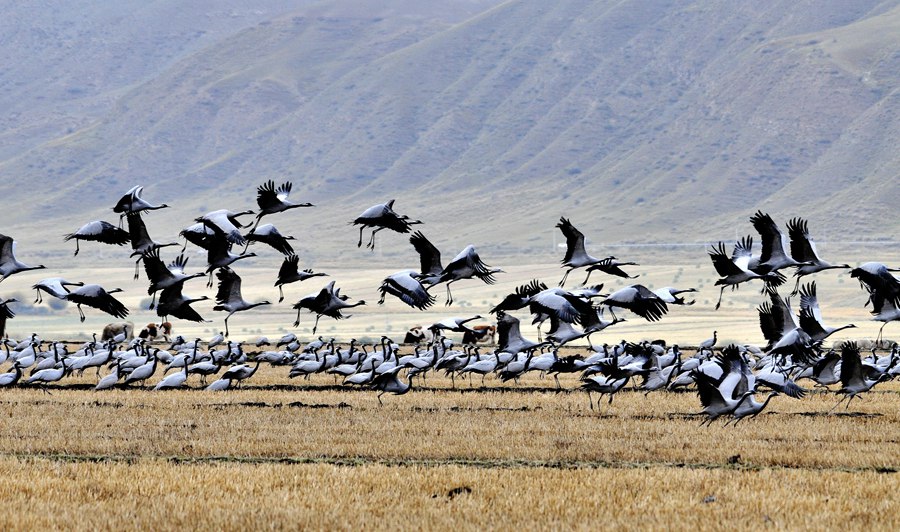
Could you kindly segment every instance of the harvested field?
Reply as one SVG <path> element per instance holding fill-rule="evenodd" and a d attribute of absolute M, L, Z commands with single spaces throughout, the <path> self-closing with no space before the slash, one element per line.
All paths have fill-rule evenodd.
<path fill-rule="evenodd" d="M 777 396 L 764 414 L 733 427 L 698 427 L 700 404 L 694 392 L 649 394 L 627 391 L 593 411 L 574 376 L 561 377 L 563 390 L 557 393 L 553 379 L 529 375 L 518 386 L 488 377 L 486 384 L 461 382 L 452 390 L 448 379 L 434 376 L 405 396 L 384 396 L 380 407 L 373 391 L 338 387 L 331 376 L 315 375 L 309 381 L 286 379 L 287 368 L 266 366 L 240 389 L 221 393 L 192 390 L 157 392 L 139 388 L 92 392 L 93 377 L 71 378 L 43 389 L 23 387 L 1 390 L 0 405 L 4 421 L 0 429 L 0 490 L 7 507 L 0 522 L 5 528 L 208 527 L 232 529 L 256 527 L 381 528 L 592 527 L 596 526 L 732 528 L 738 526 L 896 528 L 900 461 L 900 385 L 884 383 L 847 409 L 828 412 L 838 399 L 834 393 L 813 392 L 801 401 Z"/>

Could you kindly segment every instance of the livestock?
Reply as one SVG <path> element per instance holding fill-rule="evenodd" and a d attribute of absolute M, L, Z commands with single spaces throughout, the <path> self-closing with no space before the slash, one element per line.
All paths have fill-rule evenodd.
<path fill-rule="evenodd" d="M 161 338 L 164 342 L 169 342 L 172 334 L 173 328 L 172 324 L 167 321 L 158 325 L 155 323 L 149 323 L 139 332 L 139 337 L 146 340 L 153 341 Z"/>
<path fill-rule="evenodd" d="M 466 330 L 463 335 L 462 344 L 488 343 L 493 344 L 495 339 L 496 329 L 496 325 L 473 325 L 470 330 Z"/>
<path fill-rule="evenodd" d="M 423 342 L 430 343 L 433 341 L 433 334 L 431 330 L 423 328 L 421 325 L 415 325 L 406 332 L 403 342 L 405 344 L 415 344 Z"/>
<path fill-rule="evenodd" d="M 131 341 L 134 337 L 135 324 L 130 321 L 120 321 L 118 322 L 112 322 L 106 325 L 103 329 L 101 337 L 101 341 L 108 341 L 120 334 L 125 334 L 126 341 Z"/>

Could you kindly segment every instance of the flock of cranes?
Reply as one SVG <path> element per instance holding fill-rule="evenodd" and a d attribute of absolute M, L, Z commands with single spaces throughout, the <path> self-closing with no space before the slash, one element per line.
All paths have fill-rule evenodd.
<path fill-rule="evenodd" d="M 476 348 L 452 349 L 441 333 L 466 330 L 466 318 L 439 320 L 431 328 L 436 338 L 426 349 L 402 356 L 389 339 L 370 353 L 352 343 L 347 353 L 322 341 L 317 349 L 262 352 L 256 360 L 291 365 L 290 377 L 326 371 L 343 375 L 349 384 L 367 384 L 384 392 L 404 393 L 411 388 L 411 379 L 432 369 L 448 371 L 448 375 L 495 374 L 502 380 L 517 379 L 523 372 L 583 372 L 582 383 L 587 392 L 612 396 L 635 375 L 644 378 L 643 387 L 667 387 L 688 381 L 696 385 L 710 421 L 727 414 L 735 421 L 759 413 L 773 396 L 760 403 L 754 397 L 758 383 L 795 398 L 803 396 L 794 379 L 818 376 L 825 361 L 835 362 L 835 351 L 826 352 L 822 342 L 836 332 L 853 326 L 830 327 L 823 322 L 815 281 L 800 284 L 804 278 L 829 269 L 848 269 L 868 293 L 874 319 L 883 322 L 878 341 L 887 322 L 900 320 L 900 281 L 885 264 L 870 262 L 855 268 L 822 260 L 803 218 L 789 220 L 786 234 L 768 214 L 758 212 L 749 219 L 762 240 L 761 254 L 753 255 L 753 236 L 739 238 L 730 254 L 721 240 L 708 250 L 720 287 L 717 310 L 727 288 L 759 280 L 766 300 L 758 308 L 760 327 L 768 344 L 759 354 L 733 345 L 715 354 L 716 336 L 701 345 L 696 355 L 683 361 L 678 348 L 646 343 L 595 347 L 590 336 L 626 320 L 615 313 L 625 310 L 651 323 L 662 319 L 674 306 L 694 304 L 695 288 L 662 287 L 654 290 L 638 282 L 605 294 L 602 284 L 587 285 L 594 272 L 629 280 L 638 277 L 622 270 L 640 265 L 608 256 L 600 259 L 588 253 L 584 234 L 563 216 L 556 226 L 566 238 L 563 276 L 554 287 L 534 278 L 503 298 L 489 311 L 497 316 L 500 344 L 492 353 L 482 354 Z M 301 268 L 290 241 L 273 224 L 260 224 L 265 217 L 313 205 L 290 201 L 291 183 L 267 182 L 257 188 L 257 210 L 216 210 L 199 217 L 181 232 L 185 248 L 167 264 L 161 255 L 164 248 L 180 245 L 176 241 L 159 242 L 150 238 L 143 216 L 169 206 L 145 201 L 141 185 L 126 192 L 111 210 L 120 215 L 119 224 L 93 220 L 63 238 L 76 241 L 76 256 L 84 241 L 131 247 L 137 280 L 141 263 L 149 281 L 150 306 L 160 318 L 199 322 L 206 321 L 192 305 L 210 297 L 185 295 L 185 285 L 192 279 L 208 276 L 208 288 L 218 279 L 213 311 L 224 313 L 224 336 L 229 337 L 229 318 L 272 302 L 244 300 L 238 261 L 257 255 L 247 249 L 252 242 L 265 243 L 283 257 L 275 282 L 282 303 L 285 285 L 328 275 Z M 115 368 L 105 382 L 144 382 L 173 355 L 141 345 L 88 344 L 71 357 L 56 344 L 44 352 L 35 340 L 17 343 L 25 353 L 10 350 L 11 340 L 6 339 L 7 358 L 13 361 L 13 370 L 0 376 L 0 384 L 14 384 L 39 359 L 44 365 L 29 377 L 27 382 L 50 382 L 74 371 L 83 371 L 82 358 Z M 408 237 L 419 258 L 419 268 L 406 268 L 386 277 L 378 288 L 382 305 L 390 295 L 411 308 L 424 311 L 436 303 L 435 287 L 445 284 L 447 307 L 453 303 L 451 284 L 471 278 L 492 285 L 504 270 L 487 265 L 470 244 L 444 266 L 439 249 L 419 230 Z M 114 295 L 123 290 L 56 277 L 34 282 L 38 303 L 43 294 L 76 304 L 82 322 L 86 306 L 122 319 L 130 312 Z M 845 380 L 841 389 L 851 398 L 897 373 L 896 348 L 888 358 L 867 366 L 854 345 L 844 344 L 832 375 Z M 334 281 L 294 302 L 298 327 L 303 310 L 315 315 L 314 333 L 322 316 L 338 320 L 366 301 L 349 298 Z M 424 222 L 396 212 L 393 200 L 368 208 L 350 223 L 359 226 L 358 247 L 362 247 L 364 229 L 372 229 L 367 248 L 374 249 L 375 235 L 386 228 L 405 235 Z M 195 341 L 192 355 L 183 357 L 183 369 L 159 382 L 161 388 L 182 387 L 196 364 L 246 363 L 239 345 L 229 341 L 226 354 L 199 357 Z M 0 279 L 46 266 L 29 266 L 16 259 L 14 239 L 0 234 Z M 549 322 L 549 330 L 535 342 L 522 337 L 515 313 L 527 309 L 535 325 Z M 185 250 L 189 243 L 206 251 L 207 269 L 188 274 Z M 593 354 L 582 358 L 558 357 L 557 348 L 581 338 L 587 341 Z M 0 299 L 0 334 L 14 314 L 13 299 Z M 778 292 L 791 268 L 796 279 L 792 293 L 784 297 Z M 565 288 L 569 274 L 582 268 L 586 274 L 581 286 Z M 254 373 L 238 378 L 229 374 L 228 383 L 212 384 L 213 389 L 225 389 Z M 800 294 L 800 314 L 792 312 L 791 298 Z M 254 215 L 256 220 L 245 225 L 240 218 Z M 399 372 L 406 371 L 407 382 L 400 380 Z"/>

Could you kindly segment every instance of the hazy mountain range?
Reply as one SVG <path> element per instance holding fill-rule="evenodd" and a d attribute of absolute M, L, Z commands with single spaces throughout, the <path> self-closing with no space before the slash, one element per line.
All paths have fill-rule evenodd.
<path fill-rule="evenodd" d="M 110 208 L 129 187 L 143 183 L 148 200 L 173 205 L 166 216 L 156 212 L 146 219 L 155 237 L 168 240 L 206 210 L 255 208 L 255 187 L 267 179 L 294 181 L 293 200 L 314 202 L 317 207 L 269 219 L 318 252 L 357 257 L 356 230 L 346 224 L 370 205 L 397 197 L 397 210 L 425 221 L 422 230 L 451 254 L 469 242 L 505 255 L 548 249 L 559 217 L 565 214 L 596 242 L 693 242 L 726 239 L 753 231 L 746 219 L 759 207 L 782 221 L 797 214 L 809 218 L 814 232 L 848 240 L 896 238 L 900 225 L 896 201 L 900 196 L 900 1 L 630 1 L 540 0 L 252 2 L 214 1 L 47 2 L 4 2 L 0 30 L 0 125 L 0 231 L 32 246 L 71 252 L 60 236 L 93 219 L 115 220 Z M 404 238 L 382 232 L 378 237 L 396 248 L 408 247 Z"/>

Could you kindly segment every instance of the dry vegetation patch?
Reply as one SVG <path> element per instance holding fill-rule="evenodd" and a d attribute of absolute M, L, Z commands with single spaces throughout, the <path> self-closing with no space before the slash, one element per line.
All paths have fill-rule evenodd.
<path fill-rule="evenodd" d="M 897 495 L 900 485 L 897 475 L 827 471 L 765 469 L 760 471 L 688 469 L 666 467 L 553 469 L 527 467 L 489 468 L 448 465 L 411 466 L 254 463 L 180 463 L 157 459 L 127 461 L 71 462 L 33 458 L 6 458 L 0 459 L 0 492 L 5 504 L 0 523 L 4 529 L 47 529 L 196 528 L 227 529 L 289 528 L 342 529 L 450 529 L 594 527 L 730 529 L 772 525 L 781 528 L 895 528 Z"/>
<path fill-rule="evenodd" d="M 46 388 L 24 387 L 0 390 L 0 493 L 7 505 L 0 526 L 72 528 L 211 526 L 220 528 L 281 527 L 351 528 L 548 527 L 573 526 L 716 527 L 775 525 L 788 528 L 834 526 L 894 528 L 900 449 L 897 382 L 880 385 L 846 410 L 829 411 L 839 398 L 833 393 L 814 391 L 801 401 L 777 396 L 763 415 L 733 427 L 699 427 L 699 400 L 694 392 L 644 394 L 629 390 L 591 410 L 575 376 L 561 376 L 561 392 L 552 379 L 530 374 L 519 384 L 501 383 L 491 375 L 480 385 L 433 376 L 405 396 L 384 396 L 380 407 L 372 390 L 343 388 L 329 375 L 315 375 L 309 380 L 287 378 L 288 367 L 265 366 L 239 390 L 217 393 L 200 390 L 196 375 L 187 382 L 196 389 L 161 392 L 139 387 L 92 392 L 95 375 L 77 376 Z"/>

